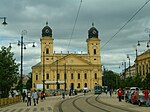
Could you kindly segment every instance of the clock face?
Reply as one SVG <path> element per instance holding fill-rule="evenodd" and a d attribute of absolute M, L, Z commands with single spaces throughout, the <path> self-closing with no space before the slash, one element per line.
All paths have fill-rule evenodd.
<path fill-rule="evenodd" d="M 91 32 L 94 34 L 96 34 L 96 31 L 94 30 Z"/>
<path fill-rule="evenodd" d="M 49 30 L 47 29 L 44 31 L 47 33 L 49 33 Z"/>

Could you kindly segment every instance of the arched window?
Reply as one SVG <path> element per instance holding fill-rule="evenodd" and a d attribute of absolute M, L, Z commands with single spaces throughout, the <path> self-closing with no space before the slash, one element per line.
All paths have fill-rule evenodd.
<path fill-rule="evenodd" d="M 78 73 L 78 79 L 80 79 L 80 73 Z"/>
<path fill-rule="evenodd" d="M 79 82 L 77 88 L 80 88 L 80 84 Z"/>
<path fill-rule="evenodd" d="M 87 73 L 84 74 L 84 79 L 87 79 Z"/>
<path fill-rule="evenodd" d="M 49 48 L 46 48 L 46 54 L 49 54 Z"/>
<path fill-rule="evenodd" d="M 38 75 L 36 73 L 36 80 L 38 80 Z"/>
<path fill-rule="evenodd" d="M 87 83 L 86 84 L 85 82 L 84 87 L 87 87 Z"/>
<path fill-rule="evenodd" d="M 97 79 L 97 73 L 94 74 L 95 79 Z"/>
<path fill-rule="evenodd" d="M 49 79 L 49 74 L 46 74 L 46 79 Z"/>
<path fill-rule="evenodd" d="M 71 75 L 71 79 L 74 79 L 74 76 L 72 72 Z"/>
<path fill-rule="evenodd" d="M 96 49 L 94 49 L 94 54 L 96 54 Z"/>

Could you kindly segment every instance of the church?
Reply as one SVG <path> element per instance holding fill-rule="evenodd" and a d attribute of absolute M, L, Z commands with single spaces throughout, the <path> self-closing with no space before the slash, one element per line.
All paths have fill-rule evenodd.
<path fill-rule="evenodd" d="M 68 90 L 72 89 L 71 90 L 75 89 L 80 90 L 84 88 L 93 89 L 95 84 L 99 84 L 102 85 L 102 68 L 100 52 L 100 40 L 98 34 L 98 30 L 94 27 L 93 23 L 92 26 L 88 31 L 88 38 L 84 38 L 87 44 L 87 52 L 86 54 L 80 53 L 55 53 L 54 48 L 54 38 L 52 34 L 52 30 L 48 25 L 48 21 L 45 26 L 42 30 L 42 37 L 40 38 L 41 46 L 41 57 L 40 62 L 33 66 L 32 67 L 32 88 L 43 89 L 44 91 L 47 90 L 54 89 L 58 90 L 61 89 Z"/>

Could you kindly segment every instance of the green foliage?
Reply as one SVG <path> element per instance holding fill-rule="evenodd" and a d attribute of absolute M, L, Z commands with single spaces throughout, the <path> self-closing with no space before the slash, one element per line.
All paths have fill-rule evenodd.
<path fill-rule="evenodd" d="M 29 90 L 32 88 L 32 79 L 30 77 L 26 84 L 26 89 Z"/>
<path fill-rule="evenodd" d="M 106 70 L 103 72 L 103 76 L 102 80 L 103 84 L 101 85 L 106 86 L 108 86 L 108 88 L 113 88 L 114 89 L 118 88 L 120 82 L 120 78 L 118 74 L 117 74 L 112 71 Z"/>
<path fill-rule="evenodd" d="M 136 75 L 131 77 L 127 77 L 125 80 L 123 76 L 115 73 L 112 71 L 106 70 L 103 72 L 102 85 L 104 86 L 108 86 L 108 88 L 111 88 L 116 89 L 120 87 L 122 88 L 129 87 L 137 87 L 145 89 L 146 88 L 150 89 L 150 73 L 145 76 L 147 77 L 145 77 L 141 75 L 136 76 Z"/>
<path fill-rule="evenodd" d="M 1 46 L 0 55 L 0 91 L 2 92 L 2 96 L 0 97 L 7 97 L 8 95 L 8 93 L 10 89 L 13 85 L 14 84 L 17 82 L 17 74 L 19 65 L 14 62 L 17 61 L 13 58 L 14 54 L 10 52 L 11 48 L 7 48 L 3 46 L 2 48 Z"/>

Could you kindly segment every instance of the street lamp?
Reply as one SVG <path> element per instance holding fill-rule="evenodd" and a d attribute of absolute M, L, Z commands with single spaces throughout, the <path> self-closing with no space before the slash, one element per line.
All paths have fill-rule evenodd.
<path fill-rule="evenodd" d="M 138 44 L 136 45 L 140 46 L 140 42 L 147 42 L 147 43 L 146 47 L 149 48 L 150 38 L 150 29 L 148 28 L 146 28 L 145 31 L 147 33 L 149 33 L 149 40 L 142 40 L 138 41 Z"/>
<path fill-rule="evenodd" d="M 124 81 L 126 77 L 126 62 L 122 62 L 122 65 L 124 65 Z"/>
<path fill-rule="evenodd" d="M 9 24 L 6 22 L 6 17 L 0 17 L 0 19 L 3 19 L 4 20 L 2 24 L 5 25 Z"/>
<path fill-rule="evenodd" d="M 22 92 L 23 88 L 22 80 L 23 76 L 22 78 L 23 74 L 23 49 L 26 49 L 26 44 L 28 44 L 33 43 L 32 47 L 35 47 L 34 43 L 35 45 L 35 42 L 24 42 L 23 39 L 23 35 L 26 35 L 27 33 L 27 31 L 25 30 L 23 30 L 21 36 L 21 41 L 18 41 L 18 43 L 10 43 L 10 46 L 9 46 L 11 49 L 11 44 L 18 44 L 16 45 L 21 46 L 21 70 L 20 68 L 21 72 L 20 80 L 21 82 L 21 95 L 23 91 Z"/>
<path fill-rule="evenodd" d="M 64 66 L 64 90 L 66 93 L 66 63 Z"/>
<path fill-rule="evenodd" d="M 57 66 L 56 70 L 57 68 L 56 73 L 56 84 L 57 88 L 56 86 L 57 92 L 58 93 L 59 86 L 58 88 L 59 84 L 58 81 L 59 75 L 58 77 L 59 73 L 58 75 L 58 58 L 56 62 L 57 62 L 56 64 Z"/>
<path fill-rule="evenodd" d="M 44 66 L 45 68 L 44 63 L 45 65 L 44 60 L 44 51 L 43 53 L 43 91 L 45 94 L 45 69 Z"/>
<path fill-rule="evenodd" d="M 128 53 L 127 55 L 128 60 L 129 58 L 129 76 L 131 76 L 130 64 L 130 58 Z"/>

